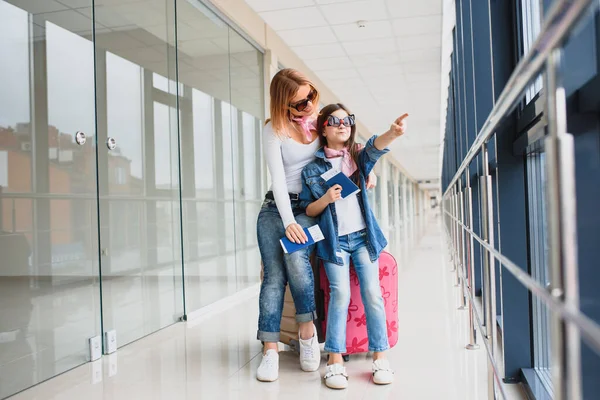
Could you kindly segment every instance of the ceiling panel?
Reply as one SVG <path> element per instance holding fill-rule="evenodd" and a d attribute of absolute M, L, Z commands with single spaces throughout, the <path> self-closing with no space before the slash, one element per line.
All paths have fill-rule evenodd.
<path fill-rule="evenodd" d="M 442 1 L 438 0 L 420 0 L 416 1 L 412 0 L 386 0 L 387 6 L 391 14 L 392 18 L 409 18 L 423 16 L 438 15 L 442 15 Z"/>
<path fill-rule="evenodd" d="M 394 39 L 390 38 L 380 39 L 368 40 L 356 42 L 346 42 L 342 44 L 347 54 L 351 56 L 356 55 L 386 54 L 395 51 L 395 43 Z"/>
<path fill-rule="evenodd" d="M 117 50 L 121 50 L 141 48 L 147 48 L 146 45 L 127 34 L 120 32 L 109 32 L 96 35 L 96 43 L 97 47 L 106 49 Z"/>
<path fill-rule="evenodd" d="M 403 50 L 420 50 L 426 48 L 441 48 L 441 34 L 422 34 L 424 35 L 406 36 L 402 37 L 398 37 L 398 41 L 399 47 Z"/>
<path fill-rule="evenodd" d="M 300 28 L 302 29 L 283 30 L 278 32 L 279 36 L 290 46 L 300 46 L 321 44 L 336 43 L 338 40 L 329 26 L 322 27 L 317 27 L 308 29 Z"/>
<path fill-rule="evenodd" d="M 322 13 L 328 22 L 333 25 L 352 23 L 355 23 L 360 20 L 374 21 L 379 20 L 384 20 L 388 18 L 387 10 L 383 0 L 365 0 L 363 1 L 358 1 L 345 3 L 342 5 L 338 4 L 320 5 L 319 7 Z"/>
<path fill-rule="evenodd" d="M 403 73 L 403 69 L 401 65 L 379 65 L 381 66 L 362 67 L 358 69 L 361 75 L 361 76 L 370 78 L 373 77 L 399 76 Z"/>
<path fill-rule="evenodd" d="M 47 13 L 59 11 L 68 9 L 70 8 L 56 1 L 52 0 L 38 1 L 40 0 L 8 0 L 8 2 L 16 6 L 21 9 L 26 11 L 32 14 Z"/>
<path fill-rule="evenodd" d="M 260 12 L 278 10 L 291 8 L 289 2 L 284 1 L 280 0 L 247 0 L 247 2 L 255 11 Z M 314 4 L 313 0 L 293 0 L 293 7 L 298 8 L 308 6 L 313 6 Z"/>
<path fill-rule="evenodd" d="M 351 59 L 347 56 L 340 57 L 335 57 L 318 59 L 310 60 L 305 60 L 306 64 L 314 71 L 319 71 L 340 69 L 344 69 L 349 67 L 353 65 Z"/>
<path fill-rule="evenodd" d="M 92 1 L 90 0 L 54 0 L 58 3 L 60 3 L 70 8 L 88 8 L 92 6 Z M 43 3 L 50 3 L 53 1 L 44 1 Z M 23 1 L 19 1 L 20 4 Z M 39 2 L 37 3 L 42 3 L 42 2 L 37 1 Z"/>
<path fill-rule="evenodd" d="M 401 59 L 403 63 L 410 62 L 416 62 L 433 61 L 440 62 L 440 57 L 441 49 L 438 47 L 432 47 L 434 48 L 422 49 L 406 50 L 400 49 Z"/>
<path fill-rule="evenodd" d="M 363 67 L 385 65 L 392 65 L 399 64 L 401 59 L 400 53 L 387 53 L 389 54 L 369 55 L 358 55 L 350 56 L 351 61 L 353 62 L 356 67 Z"/>
<path fill-rule="evenodd" d="M 439 74 L 441 70 L 441 65 L 437 62 L 415 62 L 413 63 L 409 63 L 403 64 L 403 69 L 407 74 L 414 73 L 434 73 Z"/>
<path fill-rule="evenodd" d="M 189 56 L 195 58 L 203 56 L 209 56 L 223 54 L 227 54 L 227 49 L 220 46 L 214 43 L 209 40 L 201 39 L 203 40 L 182 41 L 179 45 L 179 51 L 183 52 Z"/>
<path fill-rule="evenodd" d="M 407 80 L 407 88 L 410 90 L 435 90 L 439 91 L 440 89 L 440 82 L 439 80 L 427 81 L 415 81 Z"/>
<path fill-rule="evenodd" d="M 357 0 L 315 0 L 316 3 L 320 5 L 331 4 L 337 4 L 339 5 L 343 3 L 348 3 L 356 1 Z"/>
<path fill-rule="evenodd" d="M 265 22 L 277 31 L 281 30 L 300 29 L 310 28 L 313 27 L 326 26 L 327 23 L 323 16 L 317 8 L 318 7 L 307 7 L 303 8 L 291 9 L 259 13 Z"/>
<path fill-rule="evenodd" d="M 320 78 L 326 80 L 342 80 L 355 79 L 359 77 L 359 75 L 356 69 L 352 68 L 353 69 L 342 69 L 326 71 L 321 71 L 317 73 Z"/>
<path fill-rule="evenodd" d="M 422 34 L 441 33 L 442 27 L 442 19 L 441 15 L 432 15 L 420 17 L 394 19 L 392 22 L 394 34 L 398 36 L 409 36 Z"/>
<path fill-rule="evenodd" d="M 338 90 L 354 97 L 358 97 L 362 93 L 369 93 L 369 89 L 367 85 L 361 77 L 349 80 L 347 79 L 332 79 L 328 81 L 328 86 L 334 90 Z"/>
<path fill-rule="evenodd" d="M 441 78 L 439 74 L 433 73 L 409 73 L 411 74 L 406 74 L 407 80 L 409 82 L 441 82 Z"/>
<path fill-rule="evenodd" d="M 292 48 L 299 56 L 305 60 L 318 59 L 334 57 L 340 57 L 345 55 L 343 48 L 338 44 L 326 44 L 322 45 L 302 46 Z"/>
<path fill-rule="evenodd" d="M 91 32 L 92 28 L 92 20 L 89 18 L 73 10 L 69 10 L 63 11 L 48 13 L 35 14 L 33 17 L 33 22 L 40 26 L 44 26 L 46 20 L 60 27 L 76 33 L 81 32 Z"/>
<path fill-rule="evenodd" d="M 388 21 L 375 21 L 371 22 L 368 22 L 365 27 L 359 27 L 357 23 L 353 23 L 340 25 L 336 25 L 332 27 L 338 39 L 343 42 L 382 38 L 388 38 L 392 36 L 392 24 Z"/>

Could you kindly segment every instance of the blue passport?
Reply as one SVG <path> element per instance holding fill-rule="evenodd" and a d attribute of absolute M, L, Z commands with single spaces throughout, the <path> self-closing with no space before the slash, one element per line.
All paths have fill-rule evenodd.
<path fill-rule="evenodd" d="M 307 247 L 311 245 L 324 239 L 322 232 L 320 229 L 319 225 L 315 225 L 308 228 L 304 228 L 304 231 L 308 239 L 307 243 L 301 244 L 295 243 L 291 241 L 286 237 L 280 239 L 280 243 L 285 253 L 289 254 Z"/>
<path fill-rule="evenodd" d="M 327 184 L 331 187 L 338 184 L 342 187 L 341 197 L 344 198 L 357 193 L 361 190 L 353 181 L 342 172 L 333 168 L 320 176 L 325 180 Z"/>

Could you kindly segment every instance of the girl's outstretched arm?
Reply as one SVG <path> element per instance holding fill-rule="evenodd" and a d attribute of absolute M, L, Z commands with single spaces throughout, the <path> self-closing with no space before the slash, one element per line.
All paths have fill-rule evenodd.
<path fill-rule="evenodd" d="M 404 121 L 408 116 L 407 112 L 401 116 L 396 119 L 392 124 L 389 130 L 385 133 L 377 137 L 374 142 L 374 146 L 379 150 L 383 150 L 389 146 L 393 141 L 404 134 L 406 130 L 406 122 Z"/>

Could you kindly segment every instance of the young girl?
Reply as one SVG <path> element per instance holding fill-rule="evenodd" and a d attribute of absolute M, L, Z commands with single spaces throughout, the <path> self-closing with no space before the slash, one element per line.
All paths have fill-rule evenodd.
<path fill-rule="evenodd" d="M 369 340 L 369 351 L 373 351 L 373 381 L 377 384 L 390 384 L 393 380 L 393 373 L 384 352 L 389 348 L 384 305 L 379 282 L 378 256 L 387 243 L 369 206 L 365 185 L 365 180 L 379 158 L 389 151 L 386 147 L 405 132 L 405 114 L 394 121 L 389 131 L 378 137 L 374 135 L 364 147 L 355 143 L 356 126 L 354 116 L 341 104 L 331 104 L 322 109 L 317 120 L 317 129 L 322 147 L 316 154 L 316 159 L 305 167 L 302 173 L 303 189 L 300 198 L 302 204 L 306 206 L 306 215 L 313 217 L 319 216 L 319 224 L 325 239 L 317 243 L 317 256 L 323 261 L 330 284 L 331 293 L 327 321 L 327 332 L 325 351 L 330 352 L 325 377 L 326 386 L 336 389 L 344 389 L 348 385 L 342 354 L 346 352 L 346 329 L 348 308 L 350 300 L 350 283 L 349 270 L 351 257 L 360 283 L 362 299 L 365 307 Z M 329 188 L 321 175 L 333 168 L 342 171 L 361 188 L 360 192 L 342 199 L 339 184 Z"/>

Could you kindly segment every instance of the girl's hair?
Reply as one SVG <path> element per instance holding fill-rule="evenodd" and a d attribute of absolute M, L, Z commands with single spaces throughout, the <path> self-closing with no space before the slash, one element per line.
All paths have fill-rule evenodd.
<path fill-rule="evenodd" d="M 280 70 L 273 78 L 270 85 L 270 118 L 266 122 L 271 121 L 274 130 L 277 134 L 282 133 L 287 131 L 290 120 L 290 104 L 297 93 L 299 88 L 304 85 L 309 85 L 315 94 L 314 100 L 312 102 L 315 109 L 318 109 L 319 101 L 319 95 L 318 91 L 309 79 L 297 70 L 287 68 Z"/>
<path fill-rule="evenodd" d="M 324 107 L 319 113 L 317 121 L 317 132 L 319 136 L 321 146 L 327 146 L 327 140 L 324 134 L 328 117 L 336 111 L 341 110 L 345 111 L 349 116 L 351 113 L 342 103 L 333 103 L 335 104 L 330 104 Z M 356 132 L 356 124 L 351 127 L 351 133 L 349 138 L 345 145 L 354 161 L 358 166 L 358 157 L 362 146 L 355 142 Z M 358 183 L 358 169 L 351 179 Z"/>

